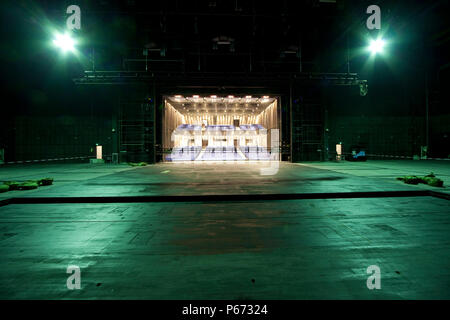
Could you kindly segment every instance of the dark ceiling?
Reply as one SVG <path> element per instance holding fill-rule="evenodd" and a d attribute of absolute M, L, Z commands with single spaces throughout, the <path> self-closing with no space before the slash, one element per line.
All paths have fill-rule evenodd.
<path fill-rule="evenodd" d="M 387 56 L 370 61 L 365 49 L 369 38 L 378 37 L 378 31 L 366 29 L 366 9 L 373 1 L 352 1 L 346 0 L 328 1 L 312 0 L 306 1 L 180 0 L 141 1 L 85 0 L 76 1 L 82 11 L 82 28 L 76 35 L 80 40 L 78 58 L 63 55 L 48 46 L 52 38 L 48 28 L 65 28 L 66 10 L 73 1 L 2 1 L 1 21 L 4 32 L 1 55 L 3 69 L 3 87 L 9 99 L 21 100 L 20 106 L 35 105 L 43 94 L 59 108 L 74 110 L 78 98 L 73 87 L 72 79 L 83 75 L 84 70 L 109 71 L 134 71 L 163 75 L 187 86 L 206 85 L 212 74 L 218 83 L 232 75 L 232 82 L 242 86 L 264 77 L 267 83 L 285 83 L 279 79 L 290 79 L 301 73 L 307 78 L 313 73 L 357 73 L 361 79 L 367 79 L 376 105 L 382 105 L 377 99 L 389 99 L 405 92 L 411 92 L 411 101 L 423 103 L 425 76 L 429 82 L 430 101 L 436 98 L 438 109 L 445 111 L 448 95 L 450 27 L 448 23 L 449 1 L 377 1 L 382 11 L 382 34 L 391 41 Z M 191 83 L 192 75 L 197 75 L 197 79 L 207 79 L 201 84 Z M 41 111 L 48 105 L 43 101 Z"/>
<path fill-rule="evenodd" d="M 367 0 L 357 4 L 353 1 L 278 1 L 208 0 L 186 1 L 167 0 L 161 1 L 100 1 L 80 1 L 83 18 L 79 37 L 83 39 L 84 65 L 86 69 L 109 70 L 148 70 L 152 72 L 264 72 L 268 73 L 293 72 L 348 72 L 347 57 L 357 60 L 351 62 L 358 65 L 358 50 L 366 45 L 367 37 L 376 36 L 377 32 L 369 32 L 365 27 Z M 63 5 L 43 1 L 44 10 L 53 21 L 59 21 L 63 26 L 66 15 L 62 13 Z M 386 9 L 383 14 L 385 24 L 396 16 Z"/>

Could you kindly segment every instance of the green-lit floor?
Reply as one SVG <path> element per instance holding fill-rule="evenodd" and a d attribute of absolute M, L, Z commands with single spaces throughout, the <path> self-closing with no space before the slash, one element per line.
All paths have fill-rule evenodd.
<path fill-rule="evenodd" d="M 0 299 L 70 299 L 75 298 L 170 299 L 413 299 L 450 298 L 450 201 L 431 197 L 401 197 L 393 198 L 329 199 L 250 202 L 131 203 L 6 205 L 0 208 L 0 266 L 1 273 Z M 223 164 L 207 167 L 187 165 L 160 165 L 136 169 L 98 167 L 86 165 L 63 165 L 51 168 L 55 175 L 65 176 L 66 181 L 59 184 L 55 176 L 55 186 L 24 193 L 14 192 L 13 197 L 67 196 L 88 195 L 92 196 L 125 195 L 243 193 L 376 191 L 383 190 L 407 190 L 417 188 L 379 178 L 367 179 L 346 173 L 282 163 L 274 176 L 260 176 L 259 166 L 228 166 Z M 67 290 L 67 265 L 78 265 L 81 269 L 81 290 Z M 381 290 L 368 290 L 366 267 L 377 264 L 381 270 Z M 1 167 L 0 175 L 7 173 L 14 178 L 14 173 Z"/>

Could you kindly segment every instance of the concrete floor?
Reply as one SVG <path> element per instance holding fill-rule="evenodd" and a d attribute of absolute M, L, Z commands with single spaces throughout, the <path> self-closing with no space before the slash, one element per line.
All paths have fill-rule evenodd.
<path fill-rule="evenodd" d="M 108 298 L 131 299 L 450 299 L 450 201 L 429 196 L 368 198 L 247 201 L 229 201 L 105 203 L 11 204 L 0 207 L 0 299 L 103 299 Z M 434 173 L 445 181 L 450 175 L 450 162 L 412 161 L 369 161 L 365 163 L 315 163 L 301 164 L 280 163 L 277 170 L 268 171 L 270 164 L 252 163 L 163 164 L 134 168 L 122 166 L 80 164 L 12 166 L 0 167 L 0 180 L 23 180 L 49 176 L 55 178 L 55 185 L 30 191 L 15 191 L 1 194 L 2 199 L 22 197 L 32 198 L 85 196 L 96 197 L 117 197 L 131 195 L 176 195 L 316 193 L 388 191 L 413 191 L 431 187 L 406 185 L 395 180 L 396 175 Z M 381 270 L 381 290 L 369 290 L 366 286 L 366 267 L 377 264 Z M 81 269 L 81 290 L 67 290 L 67 265 L 78 265 Z M 446 194 L 449 188 L 432 188 Z"/>
<path fill-rule="evenodd" d="M 430 160 L 426 161 L 396 160 L 385 160 L 383 161 L 373 161 L 361 162 L 356 164 L 352 162 L 345 161 L 339 162 L 312 162 L 301 164 L 302 166 L 306 166 L 314 168 L 324 169 L 355 176 L 380 179 L 386 182 L 392 182 L 396 177 L 410 175 L 424 176 L 433 173 L 439 178 L 444 181 L 444 188 L 437 189 L 434 187 L 422 184 L 419 184 L 413 187 L 421 189 L 434 190 L 439 190 L 439 192 L 450 193 L 450 160 L 434 161 Z"/>

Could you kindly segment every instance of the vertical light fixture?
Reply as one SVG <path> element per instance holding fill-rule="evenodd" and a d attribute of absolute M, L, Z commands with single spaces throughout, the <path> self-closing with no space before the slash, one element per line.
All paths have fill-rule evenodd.
<path fill-rule="evenodd" d="M 96 159 L 102 159 L 102 146 L 100 145 L 96 145 Z"/>

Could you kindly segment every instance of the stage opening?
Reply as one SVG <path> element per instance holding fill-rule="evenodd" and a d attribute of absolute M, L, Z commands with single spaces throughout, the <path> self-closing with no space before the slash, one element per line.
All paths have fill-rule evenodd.
<path fill-rule="evenodd" d="M 164 161 L 174 162 L 181 161 L 280 161 L 280 139 L 281 139 L 279 110 L 277 97 L 263 96 L 236 96 L 232 95 L 222 96 L 213 95 L 209 96 L 191 95 L 193 96 L 173 95 L 164 97 L 163 136 Z"/>

